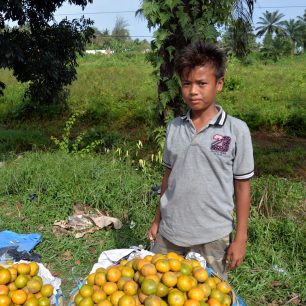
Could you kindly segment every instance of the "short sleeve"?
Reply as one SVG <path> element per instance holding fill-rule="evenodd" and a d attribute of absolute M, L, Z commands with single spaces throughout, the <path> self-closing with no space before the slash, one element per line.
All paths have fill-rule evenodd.
<path fill-rule="evenodd" d="M 254 166 L 253 149 L 250 132 L 246 124 L 244 124 L 239 131 L 236 139 L 235 156 L 233 165 L 233 169 L 234 179 L 240 180 L 249 179 L 254 176 Z"/>
<path fill-rule="evenodd" d="M 171 162 L 170 151 L 168 147 L 169 143 L 169 139 L 170 123 L 167 128 L 166 138 L 164 147 L 163 158 L 162 165 L 167 168 L 170 169 L 172 168 Z"/>

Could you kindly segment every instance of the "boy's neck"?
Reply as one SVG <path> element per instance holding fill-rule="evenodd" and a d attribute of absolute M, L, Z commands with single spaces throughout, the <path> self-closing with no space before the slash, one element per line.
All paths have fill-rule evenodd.
<path fill-rule="evenodd" d="M 202 128 L 208 124 L 210 120 L 214 118 L 218 112 L 219 111 L 215 103 L 208 108 L 200 111 L 191 110 L 191 118 L 193 123 L 195 127 L 197 132 L 199 132 Z"/>

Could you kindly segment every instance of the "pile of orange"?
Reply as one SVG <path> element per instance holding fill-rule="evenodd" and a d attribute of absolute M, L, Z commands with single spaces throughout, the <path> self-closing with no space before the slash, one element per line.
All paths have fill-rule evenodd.
<path fill-rule="evenodd" d="M 42 278 L 38 275 L 39 267 L 36 262 L 31 262 L 27 263 L 17 263 L 7 267 L 0 266 L 0 306 L 8 306 L 12 305 L 16 306 L 20 305 L 31 306 L 50 306 L 50 298 L 53 294 L 53 286 L 49 284 L 44 284 Z"/>
<path fill-rule="evenodd" d="M 173 252 L 163 255 L 161 254 L 149 255 L 144 258 L 135 258 L 129 261 L 123 260 L 117 265 L 112 265 L 105 269 L 100 267 L 93 273 L 88 276 L 86 283 L 80 289 L 73 299 L 76 306 L 139 306 L 141 305 L 150 306 L 226 306 L 231 305 L 231 287 L 227 282 L 223 281 L 216 277 L 210 277 L 205 269 L 201 267 L 200 263 L 195 260 L 189 260 Z"/>

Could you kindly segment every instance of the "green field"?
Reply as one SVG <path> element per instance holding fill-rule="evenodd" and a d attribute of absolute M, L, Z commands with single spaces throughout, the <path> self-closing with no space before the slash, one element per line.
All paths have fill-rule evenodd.
<path fill-rule="evenodd" d="M 0 97 L 0 200 L 0 228 L 20 232 L 40 232 L 44 239 L 35 250 L 56 276 L 62 277 L 64 292 L 67 296 L 76 283 L 76 279 L 85 277 L 103 250 L 141 244 L 147 246 L 146 233 L 153 217 L 158 200 L 151 192 L 151 186 L 160 184 L 162 169 L 158 162 L 151 162 L 151 155 L 157 156 L 158 148 L 154 140 L 156 93 L 156 86 L 150 65 L 145 62 L 143 55 L 132 54 L 107 57 L 87 56 L 79 61 L 78 80 L 71 85 L 67 109 L 61 111 L 55 106 L 27 113 L 23 94 L 28 85 L 18 83 L 9 71 L 0 70 L 0 77 L 7 85 L 4 96 Z M 245 120 L 252 130 L 256 168 L 256 176 L 252 181 L 252 206 L 250 222 L 248 253 L 243 265 L 230 274 L 230 282 L 238 293 L 251 305 L 304 305 L 306 301 L 305 272 L 306 268 L 306 204 L 305 166 L 306 138 L 306 74 L 302 68 L 306 63 L 306 55 L 291 58 L 285 58 L 274 64 L 253 63 L 245 66 L 233 60 L 229 61 L 225 89 L 217 100 L 229 113 Z M 118 218 L 124 223 L 121 230 L 101 230 L 84 238 L 76 239 L 71 235 L 59 237 L 52 232 L 52 225 L 55 220 L 62 220 L 70 217 L 76 204 L 98 209 Z M 61 140 L 62 149 L 67 144 L 69 150 L 73 152 L 73 143 L 81 132 L 80 147 L 84 148 L 98 138 L 102 142 L 88 154 L 76 152 L 69 154 L 59 150 L 49 137 L 54 136 L 62 140 L 62 135 L 71 137 L 68 144 Z M 81 112 L 69 134 L 64 132 L 65 125 L 71 113 Z M 145 167 L 139 165 L 140 158 L 146 162 Z M 143 147 L 139 145 L 138 139 L 142 141 Z M 135 221 L 136 227 L 129 226 Z"/>

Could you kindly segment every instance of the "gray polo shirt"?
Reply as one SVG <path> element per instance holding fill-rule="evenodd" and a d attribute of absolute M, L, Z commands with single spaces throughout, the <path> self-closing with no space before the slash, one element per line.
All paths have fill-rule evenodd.
<path fill-rule="evenodd" d="M 233 230 L 234 188 L 234 179 L 250 179 L 254 174 L 254 168 L 253 153 L 250 133 L 246 123 L 225 113 L 221 107 L 217 106 L 219 110 L 218 114 L 204 127 L 197 134 L 190 116 L 190 111 L 184 116 L 175 118 L 168 127 L 163 159 L 163 165 L 171 169 L 171 173 L 168 180 L 168 187 L 160 200 L 161 218 L 159 233 L 174 244 L 185 247 L 210 242 L 228 235 Z"/>

